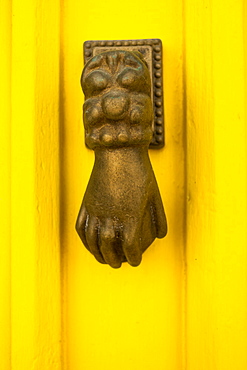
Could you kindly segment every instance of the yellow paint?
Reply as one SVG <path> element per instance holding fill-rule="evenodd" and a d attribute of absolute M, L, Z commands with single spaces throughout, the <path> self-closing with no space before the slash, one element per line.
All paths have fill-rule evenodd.
<path fill-rule="evenodd" d="M 10 168 L 10 127 L 11 107 L 10 103 L 11 55 L 11 3 L 7 2 L 0 2 L 0 46 L 1 50 L 0 67 L 0 106 L 1 122 L 0 126 L 1 130 L 0 139 L 0 170 L 1 174 L 0 187 L 0 362 L 3 369 L 10 370 L 10 347 L 11 343 L 10 330 L 10 256 L 11 252 L 10 243 L 11 238 L 10 235 L 10 177 L 11 173 Z"/>
<path fill-rule="evenodd" d="M 1 132 L 0 159 L 2 175 L 0 185 L 0 368 L 6 370 L 96 370 L 100 369 L 159 370 L 244 370 L 247 366 L 247 234 L 247 145 L 246 141 L 247 125 L 247 29 L 246 25 L 247 7 L 244 0 L 167 1 L 157 4 L 137 0 L 120 3 L 113 1 L 80 2 L 75 0 L 54 1 L 28 0 L 4 0 L 0 5 L 1 82 L 0 89 Z M 141 266 L 134 268 L 126 264 L 118 271 L 98 264 L 82 245 L 73 227 L 93 164 L 93 152 L 85 148 L 81 111 L 83 99 L 79 81 L 83 66 L 82 43 L 89 39 L 157 38 L 163 40 L 166 131 L 166 148 L 150 154 L 165 206 L 169 225 L 169 235 L 163 240 L 158 240 L 145 252 Z"/>
<path fill-rule="evenodd" d="M 21 2 L 13 0 L 12 5 L 12 33 L 11 120 L 11 370 L 27 369 L 38 370 L 44 369 L 57 370 L 61 368 L 60 353 L 60 317 L 61 313 L 59 260 L 60 256 L 59 225 L 59 184 L 58 139 L 59 69 L 59 5 L 57 1 L 45 4 L 39 1 L 28 0 Z"/>
<path fill-rule="evenodd" d="M 247 340 L 247 225 L 246 192 L 247 186 L 246 171 L 247 165 L 246 148 L 246 92 L 245 88 L 246 68 L 244 57 L 244 37 L 243 33 L 245 20 L 243 10 L 244 1 L 211 1 L 197 2 L 188 0 L 185 7 L 185 40 L 186 64 L 185 71 L 186 91 L 187 127 L 187 269 L 187 370 L 203 369 L 242 370 L 247 367 L 247 354 L 246 350 Z"/>
<path fill-rule="evenodd" d="M 64 322 L 66 344 L 64 348 L 65 361 L 69 369 L 77 370 L 81 369 L 94 370 L 100 369 L 159 370 L 167 369 L 174 370 L 182 369 L 182 288 L 183 266 L 182 261 L 184 212 L 183 161 L 182 62 L 182 4 L 171 0 L 165 2 L 156 7 L 150 2 L 126 0 L 124 4 L 111 1 L 78 2 L 69 0 L 63 2 L 62 17 L 62 48 L 63 52 L 62 87 L 63 123 L 61 147 L 62 160 L 62 233 L 65 312 Z M 150 152 L 151 158 L 165 205 L 169 226 L 169 235 L 163 240 L 157 240 L 145 253 L 141 266 L 135 269 L 126 264 L 119 270 L 114 270 L 107 266 L 100 265 L 82 245 L 74 229 L 75 222 L 81 202 L 93 166 L 93 152 L 85 148 L 83 127 L 81 114 L 83 99 L 79 81 L 83 66 L 82 49 L 84 40 L 97 39 L 130 39 L 132 38 L 162 38 L 164 45 L 165 104 L 166 110 L 166 146 L 164 150 Z"/>

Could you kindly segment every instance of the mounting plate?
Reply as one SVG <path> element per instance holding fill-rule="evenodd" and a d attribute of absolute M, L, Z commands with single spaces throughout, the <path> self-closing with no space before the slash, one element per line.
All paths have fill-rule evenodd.
<path fill-rule="evenodd" d="M 152 85 L 152 98 L 154 115 L 153 126 L 153 138 L 149 148 L 156 149 L 161 149 L 164 145 L 164 115 L 163 92 L 162 49 L 162 43 L 160 39 L 140 39 L 138 40 L 105 40 L 86 41 L 84 44 L 84 63 L 86 64 L 89 59 L 103 52 L 115 50 L 139 51 L 143 56 L 148 66 L 150 73 Z"/>

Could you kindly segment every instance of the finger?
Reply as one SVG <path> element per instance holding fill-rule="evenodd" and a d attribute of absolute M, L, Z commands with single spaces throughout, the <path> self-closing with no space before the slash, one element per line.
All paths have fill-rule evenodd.
<path fill-rule="evenodd" d="M 116 268 L 122 267 L 121 266 L 121 261 L 120 257 L 117 252 L 116 247 L 116 237 L 113 222 L 111 219 L 106 219 L 105 223 L 100 227 L 100 249 L 106 263 L 108 263 L 111 267 Z"/>
<path fill-rule="evenodd" d="M 88 224 L 86 228 L 86 238 L 89 248 L 91 252 L 94 256 L 98 262 L 105 264 L 104 258 L 103 257 L 99 249 L 98 242 L 98 227 L 99 227 L 97 218 L 94 216 L 89 216 Z"/>
<path fill-rule="evenodd" d="M 137 266 L 141 263 L 142 257 L 141 251 L 140 248 L 140 232 L 139 223 L 136 222 L 136 220 L 130 219 L 124 226 L 122 238 L 123 238 L 122 245 L 124 253 L 128 262 L 131 266 Z"/>
<path fill-rule="evenodd" d="M 161 197 L 159 191 L 157 191 L 153 199 L 153 205 L 154 221 L 156 230 L 156 234 L 158 238 L 162 238 L 166 236 L 167 232 L 167 221 L 163 205 Z"/>
<path fill-rule="evenodd" d="M 82 203 L 82 205 L 78 215 L 76 223 L 76 230 L 78 234 L 86 248 L 90 251 L 86 238 L 85 233 L 86 226 L 88 218 L 88 213 L 87 215 L 86 209 Z"/>

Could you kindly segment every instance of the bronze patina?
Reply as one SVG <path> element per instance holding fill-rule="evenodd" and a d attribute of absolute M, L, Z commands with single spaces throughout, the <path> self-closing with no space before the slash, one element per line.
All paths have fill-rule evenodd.
<path fill-rule="evenodd" d="M 84 44 L 84 61 L 86 63 L 94 56 L 106 51 L 124 50 L 125 51 L 137 51 L 142 54 L 143 58 L 147 64 L 150 73 L 151 83 L 151 98 L 153 106 L 153 119 L 152 124 L 153 132 L 153 136 L 149 146 L 152 149 L 159 149 L 163 147 L 165 141 L 164 118 L 163 90 L 162 59 L 162 43 L 160 39 L 140 39 L 136 40 L 96 40 L 86 41 Z"/>
<path fill-rule="evenodd" d="M 140 264 L 143 252 L 147 249 L 156 237 L 163 238 L 167 232 L 167 224 L 160 194 L 148 154 L 148 148 L 153 136 L 152 124 L 153 116 L 153 110 L 151 96 L 151 81 L 148 67 L 141 53 L 137 51 L 114 50 L 101 53 L 88 60 L 82 74 L 81 83 L 85 98 L 83 113 L 86 145 L 95 151 L 95 162 L 78 217 L 76 225 L 76 229 L 84 245 L 95 257 L 99 262 L 108 264 L 114 268 L 119 268 L 123 262 L 127 262 L 134 267 Z"/>

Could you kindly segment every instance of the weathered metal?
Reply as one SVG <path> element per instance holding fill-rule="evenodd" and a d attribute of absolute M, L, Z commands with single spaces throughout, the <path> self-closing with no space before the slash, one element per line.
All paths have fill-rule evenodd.
<path fill-rule="evenodd" d="M 84 110 L 83 114 L 87 146 L 95 151 L 95 162 L 78 217 L 76 227 L 78 233 L 85 246 L 95 257 L 100 263 L 106 263 L 115 268 L 121 267 L 122 262 L 128 261 L 129 265 L 136 266 L 140 264 L 143 252 L 147 249 L 156 237 L 161 238 L 167 234 L 167 224 L 160 194 L 148 154 L 148 147 L 152 139 L 152 126 L 153 112 L 151 98 L 151 80 L 147 65 L 141 53 L 137 51 L 114 50 L 101 53 L 95 56 L 88 61 L 82 73 L 81 83 L 85 96 Z"/>
<path fill-rule="evenodd" d="M 153 112 L 154 112 L 152 124 L 153 132 L 153 136 L 149 146 L 152 149 L 159 149 L 163 147 L 165 143 L 164 116 L 163 91 L 163 84 L 162 51 L 162 43 L 160 39 L 140 39 L 136 40 L 96 40 L 86 41 L 84 44 L 84 57 L 85 65 L 92 57 L 104 52 L 117 50 L 132 51 L 137 51 L 141 53 L 149 69 L 151 80 L 151 98 L 153 106 Z"/>

